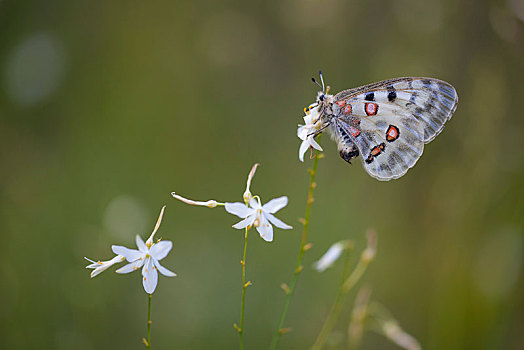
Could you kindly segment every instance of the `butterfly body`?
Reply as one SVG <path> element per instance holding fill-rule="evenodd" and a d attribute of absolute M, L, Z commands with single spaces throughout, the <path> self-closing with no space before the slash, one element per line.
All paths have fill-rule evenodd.
<path fill-rule="evenodd" d="M 401 177 L 415 164 L 422 154 L 424 145 L 434 139 L 442 130 L 446 121 L 450 119 L 457 106 L 458 97 L 454 88 L 446 82 L 431 78 L 396 78 L 342 91 L 335 95 L 331 95 L 323 91 L 319 92 L 315 108 L 318 108 L 319 117 L 318 122 L 322 124 L 321 130 L 326 128 L 337 143 L 340 156 L 349 163 L 353 159 L 361 155 L 364 167 L 371 176 L 384 181 Z"/>

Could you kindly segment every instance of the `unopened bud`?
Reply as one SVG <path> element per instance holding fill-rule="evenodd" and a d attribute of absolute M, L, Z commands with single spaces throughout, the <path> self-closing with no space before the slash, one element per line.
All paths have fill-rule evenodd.
<path fill-rule="evenodd" d="M 219 205 L 225 205 L 225 203 L 220 203 L 215 200 L 201 201 L 197 201 L 185 198 L 179 195 L 172 191 L 171 195 L 175 198 L 187 204 L 192 205 L 201 206 L 205 206 L 209 208 L 214 208 L 218 206 Z"/>

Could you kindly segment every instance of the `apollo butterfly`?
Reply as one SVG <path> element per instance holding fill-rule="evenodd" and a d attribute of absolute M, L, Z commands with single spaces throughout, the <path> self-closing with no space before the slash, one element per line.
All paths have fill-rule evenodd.
<path fill-rule="evenodd" d="M 448 83 L 437 79 L 409 77 L 391 79 L 355 88 L 342 91 L 335 95 L 329 95 L 329 87 L 325 88 L 323 78 L 320 71 L 321 85 L 313 78 L 314 82 L 323 89 L 318 93 L 316 102 L 306 109 L 306 113 L 313 113 L 316 117 L 313 121 L 315 131 L 309 136 L 314 137 L 326 128 L 337 143 L 340 156 L 348 163 L 360 155 L 365 169 L 371 176 L 383 181 L 400 178 L 412 167 L 422 155 L 424 144 L 429 143 L 442 131 L 446 121 L 450 119 L 457 106 L 458 98 L 455 88 Z"/>

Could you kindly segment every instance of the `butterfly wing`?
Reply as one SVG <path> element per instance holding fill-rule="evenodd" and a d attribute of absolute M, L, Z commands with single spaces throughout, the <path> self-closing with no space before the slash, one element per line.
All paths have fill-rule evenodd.
<path fill-rule="evenodd" d="M 447 83 L 436 79 L 426 78 L 398 78 L 340 92 L 334 97 L 333 112 L 336 117 L 333 119 L 334 127 L 342 136 L 347 135 L 352 143 L 357 146 L 366 170 L 370 175 L 380 180 L 389 180 L 401 177 L 415 164 L 422 154 L 424 144 L 434 139 L 442 130 L 446 121 L 450 119 L 456 107 L 458 99 L 455 89 Z"/>
<path fill-rule="evenodd" d="M 349 149 L 353 144 L 357 147 L 362 159 L 364 167 L 369 174 L 377 179 L 385 181 L 398 178 L 404 175 L 414 165 L 421 155 L 423 150 L 423 129 L 420 123 L 410 118 L 403 117 L 391 118 L 381 117 L 374 121 L 373 125 L 363 125 L 359 131 L 355 133 L 356 128 L 344 118 L 338 118 L 334 120 L 335 127 L 339 128 L 340 134 L 346 135 L 350 142 L 345 144 Z M 342 156 L 343 147 L 339 146 L 340 151 Z M 390 137 L 384 136 L 389 131 Z M 363 121 L 361 124 L 368 124 Z"/>
<path fill-rule="evenodd" d="M 430 78 L 411 78 L 397 78 L 371 84 L 360 87 L 339 92 L 334 98 L 334 101 L 360 102 L 359 106 L 353 109 L 353 113 L 359 114 L 363 116 L 368 115 L 365 110 L 366 103 L 371 102 L 376 102 L 385 103 L 398 106 L 410 113 L 413 117 L 421 122 L 424 128 L 424 143 L 427 143 L 434 139 L 442 130 L 446 121 L 450 119 L 457 106 L 458 98 L 457 94 L 453 86 L 441 80 Z"/>

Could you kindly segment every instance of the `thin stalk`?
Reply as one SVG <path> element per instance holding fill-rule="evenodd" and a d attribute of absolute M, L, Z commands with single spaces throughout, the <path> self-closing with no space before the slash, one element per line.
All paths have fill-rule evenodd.
<path fill-rule="evenodd" d="M 349 292 L 360 279 L 365 271 L 370 261 L 370 260 L 361 257 L 356 267 L 345 281 L 341 285 L 326 320 L 313 345 L 310 350 L 320 350 L 324 345 L 328 337 L 336 323 L 345 302 L 345 298 Z"/>
<path fill-rule="evenodd" d="M 150 349 L 150 345 L 151 323 L 151 304 L 152 294 L 148 294 L 148 313 L 147 332 L 147 341 L 145 342 L 146 348 Z"/>
<path fill-rule="evenodd" d="M 245 234 L 245 238 L 243 254 L 243 258 L 241 262 L 242 268 L 242 293 L 241 308 L 240 323 L 240 327 L 235 327 L 239 334 L 240 345 L 240 349 L 243 350 L 244 348 L 244 340 L 243 336 L 244 330 L 244 321 L 245 299 L 245 293 L 247 288 L 251 283 L 246 281 L 245 267 L 246 263 L 246 257 L 248 237 L 249 227 L 246 227 Z"/>
<path fill-rule="evenodd" d="M 317 149 L 315 156 L 313 167 L 310 171 L 310 182 L 309 187 L 304 221 L 303 222 L 303 230 L 299 253 L 297 260 L 296 265 L 292 279 L 288 287 L 285 288 L 286 296 L 277 329 L 273 337 L 270 349 L 273 350 L 277 347 L 281 335 L 287 331 L 283 327 L 283 326 L 293 292 L 299 275 L 302 270 L 302 262 L 304 254 L 306 250 L 306 245 L 308 230 L 311 208 L 313 201 L 313 193 L 316 186 L 315 180 L 317 167 L 319 159 L 319 152 Z M 320 134 L 318 137 L 318 142 L 320 142 L 321 136 Z"/>

